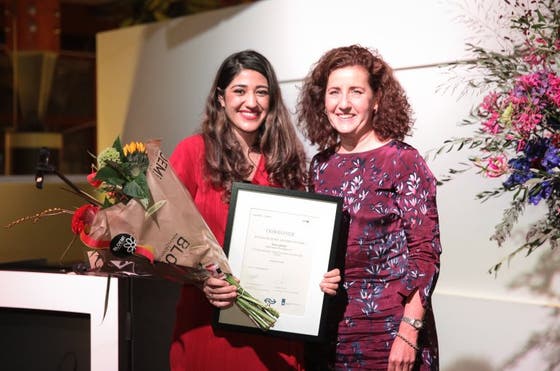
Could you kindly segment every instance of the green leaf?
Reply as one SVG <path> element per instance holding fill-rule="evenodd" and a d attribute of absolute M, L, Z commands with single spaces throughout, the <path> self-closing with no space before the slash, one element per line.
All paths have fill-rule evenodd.
<path fill-rule="evenodd" d="M 121 176 L 115 169 L 110 166 L 105 166 L 103 167 L 97 171 L 95 178 L 97 180 L 103 181 L 113 185 L 123 185 L 125 181 L 123 180 Z"/>
<path fill-rule="evenodd" d="M 120 139 L 121 138 L 117 136 L 117 137 L 113 143 L 112 147 L 116 149 L 120 156 L 121 162 L 125 163 L 125 157 L 122 144 Z"/>
<path fill-rule="evenodd" d="M 147 198 L 136 198 L 137 201 L 142 205 L 144 209 L 148 209 L 149 203 L 149 199 Z"/>
<path fill-rule="evenodd" d="M 134 179 L 134 180 L 142 189 L 144 193 L 143 192 L 143 196 L 147 198 L 148 197 L 150 196 L 149 188 L 147 183 L 147 179 L 145 173 L 143 173 Z"/>
<path fill-rule="evenodd" d="M 148 198 L 146 197 L 148 196 L 146 191 L 143 187 L 139 178 L 136 179 L 125 184 L 123 188 L 123 193 L 130 197 L 138 199 Z"/>
<path fill-rule="evenodd" d="M 103 203 L 103 208 L 107 208 L 108 207 L 113 206 L 113 203 L 106 197 L 105 196 Z"/>

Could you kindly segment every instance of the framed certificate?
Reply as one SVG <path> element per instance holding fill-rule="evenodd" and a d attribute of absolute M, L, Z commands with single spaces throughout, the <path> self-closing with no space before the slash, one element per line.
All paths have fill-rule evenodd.
<path fill-rule="evenodd" d="M 281 336 L 298 337 L 307 340 L 319 340 L 324 337 L 326 328 L 326 297 L 319 286 L 325 272 L 333 269 L 341 222 L 342 198 L 318 194 L 243 183 L 233 183 L 224 246 L 233 275 L 240 279 L 241 286 L 258 299 L 272 306 L 281 314 L 273 328 L 265 332 L 257 328 L 247 316 L 235 305 L 228 309 L 216 310 L 213 323 L 215 327 Z"/>

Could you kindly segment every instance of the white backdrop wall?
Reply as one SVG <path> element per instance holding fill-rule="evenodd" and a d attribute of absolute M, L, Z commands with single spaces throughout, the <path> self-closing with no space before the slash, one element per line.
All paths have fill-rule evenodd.
<path fill-rule="evenodd" d="M 255 49 L 269 58 L 276 70 L 287 105 L 294 108 L 301 81 L 315 61 L 329 48 L 356 43 L 377 49 L 394 68 L 412 103 L 416 119 L 414 134 L 407 140 L 424 153 L 438 147 L 446 139 L 469 132 L 457 125 L 481 97 L 474 95 L 463 96 L 440 88 L 450 84 L 445 63 L 466 59 L 465 41 L 473 41 L 472 28 L 460 19 L 466 12 L 483 13 L 496 6 L 501 0 L 471 1 L 408 0 L 380 1 L 358 0 L 266 0 L 250 4 L 157 23 L 100 33 L 97 38 L 98 90 L 98 147 L 105 148 L 120 134 L 124 141 L 162 138 L 164 151 L 169 155 L 180 139 L 196 131 L 200 123 L 204 102 L 216 70 L 223 59 L 233 52 L 245 49 Z M 540 253 L 516 259 L 495 278 L 486 271 L 515 246 L 515 241 L 500 249 L 489 238 L 508 200 L 494 200 L 482 204 L 475 200 L 476 193 L 494 186 L 474 173 L 462 175 L 439 189 L 438 198 L 443 249 L 441 274 L 434 298 L 443 370 L 495 370 L 504 368 L 504 362 L 521 352 L 529 340 L 554 325 L 557 320 L 551 313 L 560 306 L 560 300 L 542 294 L 543 289 L 560 290 L 557 276 L 558 256 Z M 513 369 L 545 369 L 547 351 L 560 352 L 559 344 L 551 343 L 547 348 L 529 352 Z M 468 153 L 451 153 L 428 162 L 434 173 L 439 176 L 465 158 Z M 529 209 L 516 235 L 521 235 L 524 226 L 539 215 L 539 209 Z M 495 40 L 482 37 L 481 42 L 492 44 Z M 308 147 L 309 156 L 315 149 Z"/>

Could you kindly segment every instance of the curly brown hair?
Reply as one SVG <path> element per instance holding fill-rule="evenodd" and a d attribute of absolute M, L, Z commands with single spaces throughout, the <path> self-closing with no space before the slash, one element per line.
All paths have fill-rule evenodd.
<path fill-rule="evenodd" d="M 325 110 L 325 91 L 330 73 L 334 70 L 350 66 L 363 66 L 369 74 L 369 83 L 374 95 L 378 97 L 378 108 L 372 120 L 372 128 L 380 140 L 393 139 L 401 140 L 410 133 L 413 124 L 411 108 L 404 91 L 394 74 L 392 69 L 380 56 L 376 51 L 357 45 L 332 49 L 324 54 L 314 66 L 305 79 L 297 103 L 297 123 L 310 142 L 318 145 L 319 151 L 335 146 L 339 141 L 339 135 L 329 122 Z"/>
<path fill-rule="evenodd" d="M 253 165 L 248 161 L 220 103 L 219 98 L 234 78 L 243 70 L 249 69 L 260 73 L 267 79 L 270 100 L 269 111 L 264 122 L 259 128 L 257 138 L 252 149 L 261 153 L 266 158 L 266 168 L 271 183 L 290 189 L 302 189 L 306 183 L 306 157 L 303 145 L 297 135 L 288 110 L 285 106 L 281 94 L 279 83 L 270 62 L 261 54 L 252 50 L 245 50 L 231 55 L 226 58 L 218 70 L 206 102 L 205 115 L 201 128 L 205 144 L 205 173 L 212 186 L 225 190 L 224 199 L 229 200 L 233 181 L 242 181 L 248 177 L 252 170 Z"/>

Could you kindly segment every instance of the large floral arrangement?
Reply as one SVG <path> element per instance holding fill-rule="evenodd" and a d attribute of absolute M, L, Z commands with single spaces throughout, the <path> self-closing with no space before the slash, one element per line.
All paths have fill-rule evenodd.
<path fill-rule="evenodd" d="M 476 154 L 470 157 L 466 168 L 452 169 L 444 181 L 451 179 L 453 175 L 471 168 L 477 169 L 483 176 L 503 179 L 502 185 L 495 189 L 479 193 L 476 197 L 482 200 L 506 194 L 512 197 L 510 207 L 504 211 L 503 219 L 495 228 L 495 232 L 491 238 L 501 246 L 510 235 L 515 224 L 527 205 L 546 203 L 546 214 L 542 219 L 530 226 L 524 243 L 500 262 L 491 268 L 489 272 L 496 272 L 504 262 L 520 252 L 530 253 L 543 244 L 557 247 L 560 237 L 560 75 L 560 4 L 557 0 L 515 1 L 504 0 L 504 10 L 499 19 L 507 23 L 506 33 L 499 41 L 502 50 L 497 51 L 471 44 L 467 46 L 476 58 L 463 63 L 471 72 L 476 71 L 481 77 L 468 79 L 468 86 L 483 92 L 485 96 L 462 124 L 476 126 L 473 136 L 449 139 L 437 150 L 437 154 L 454 150 L 472 149 Z"/>

